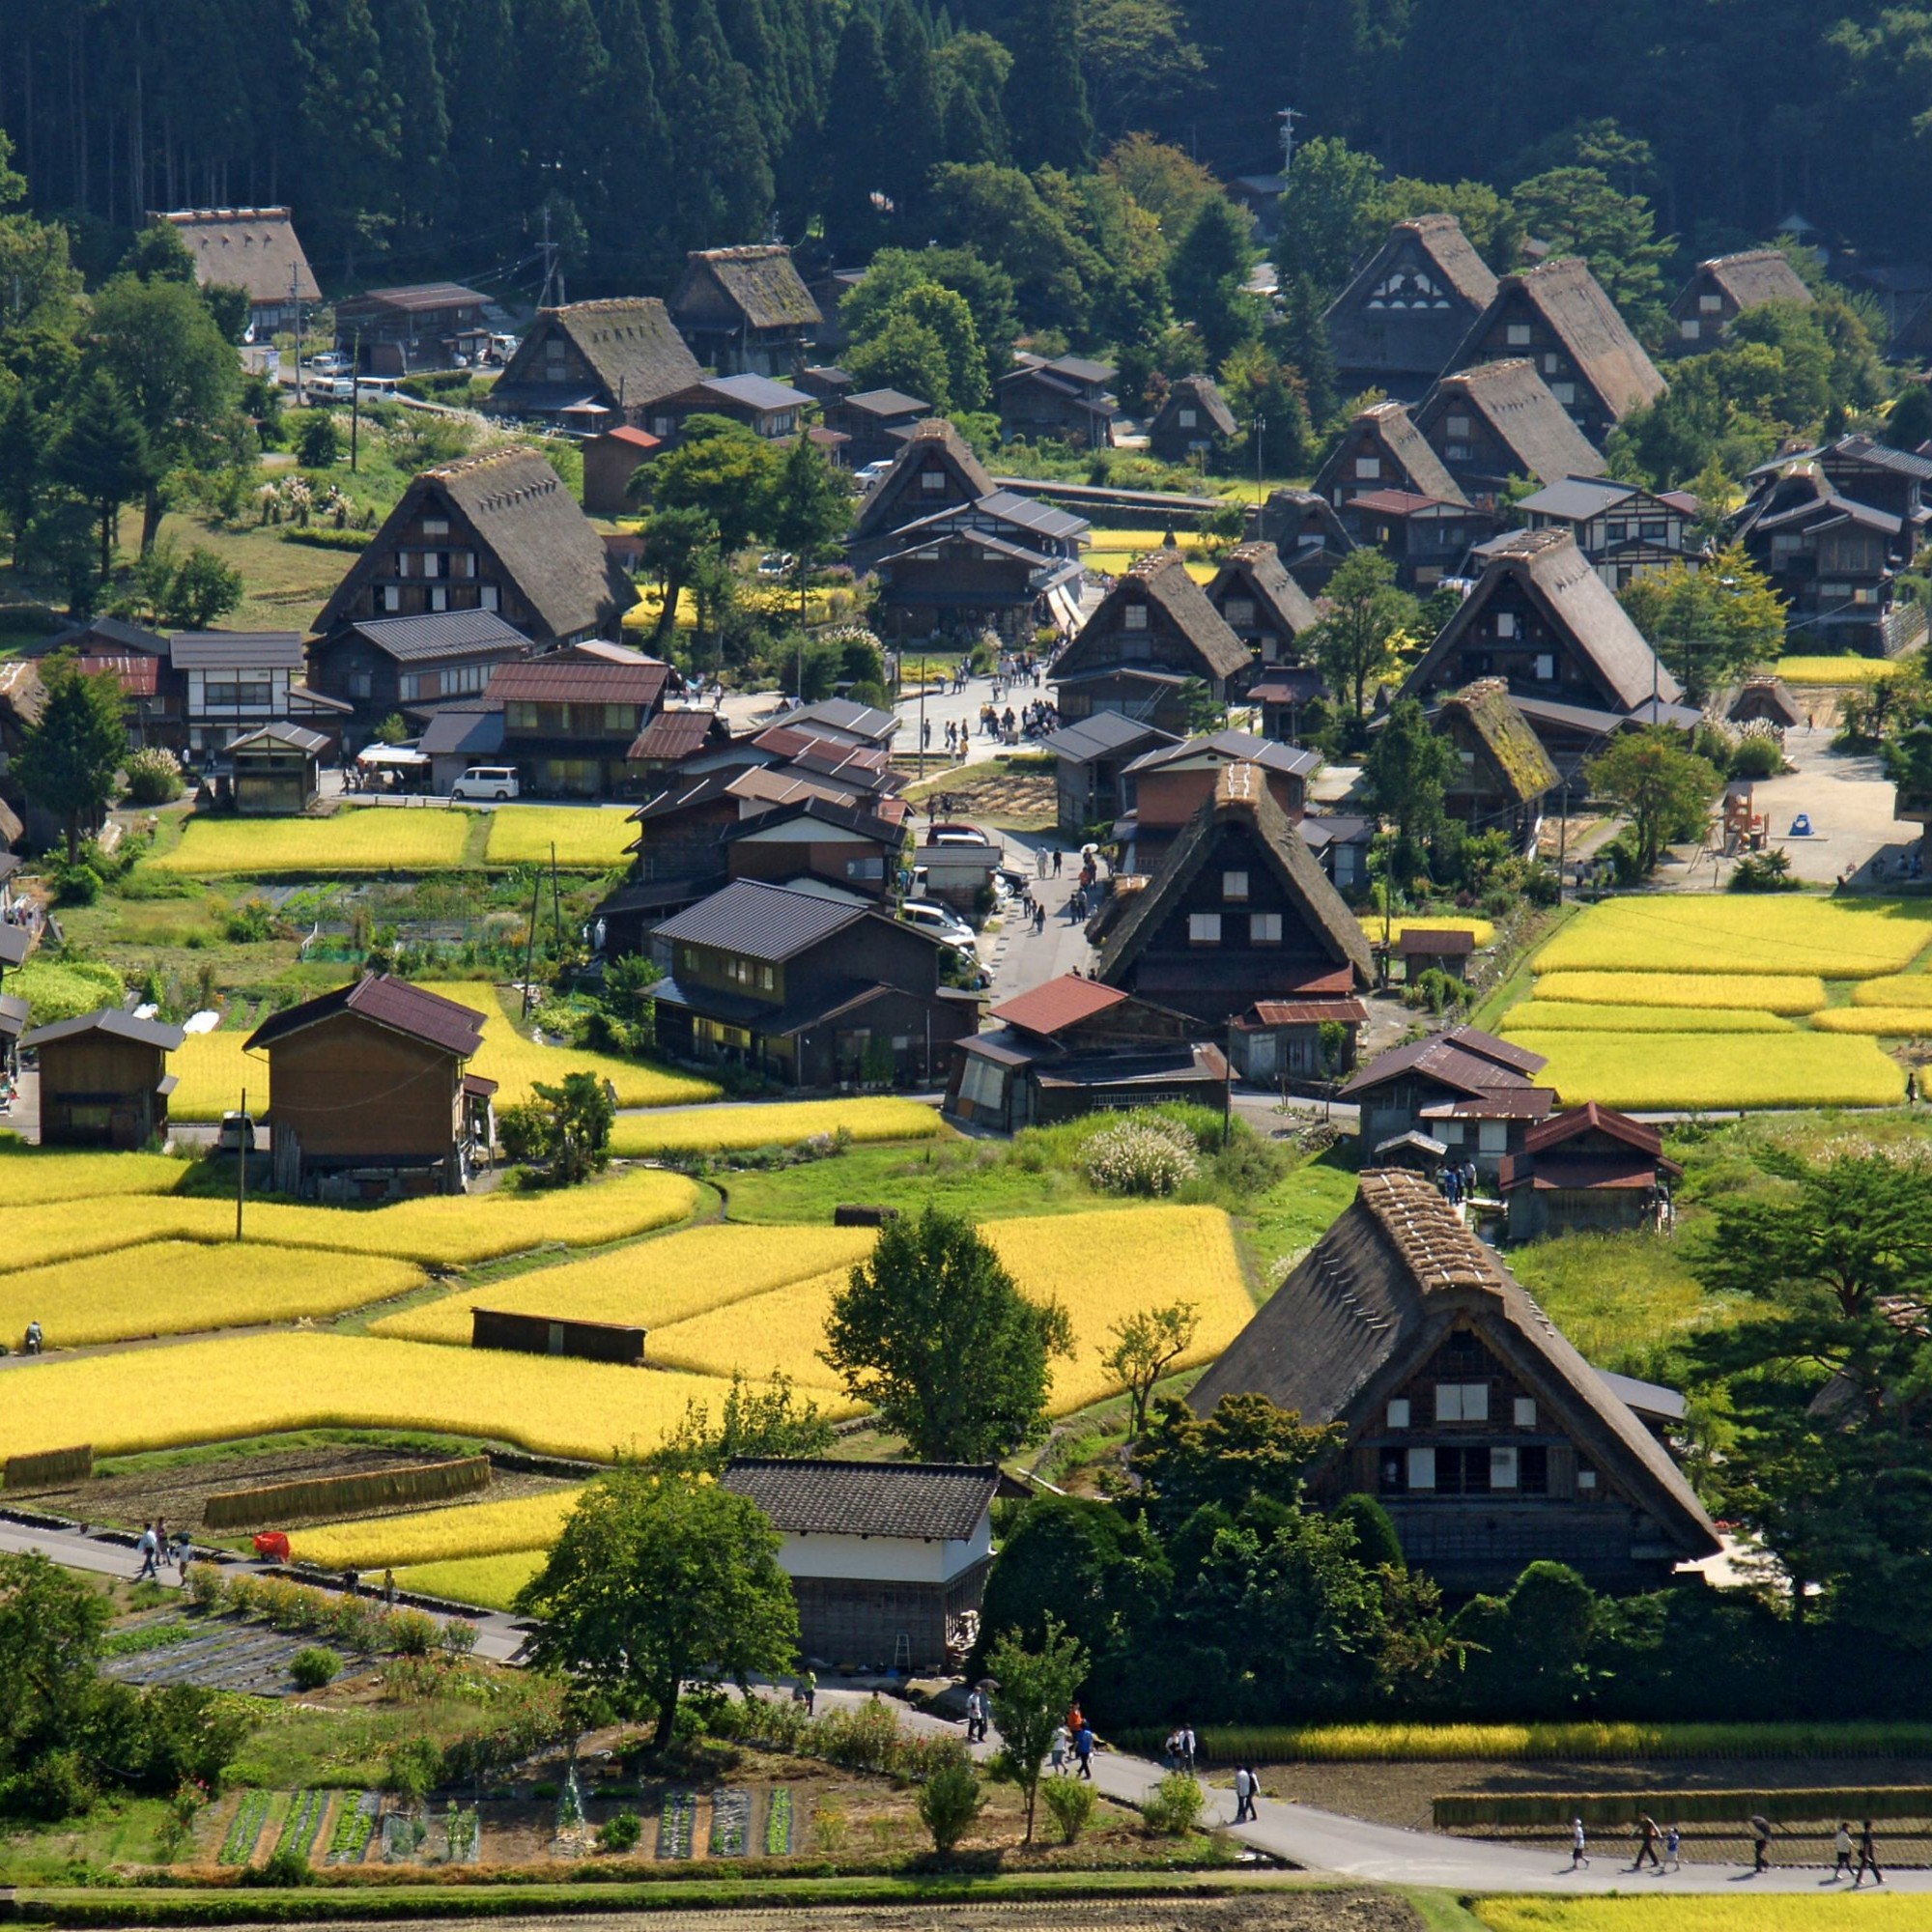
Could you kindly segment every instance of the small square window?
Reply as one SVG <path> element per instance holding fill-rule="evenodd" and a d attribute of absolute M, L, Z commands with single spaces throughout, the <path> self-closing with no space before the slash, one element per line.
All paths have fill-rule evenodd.
<path fill-rule="evenodd" d="M 1256 913 L 1249 916 L 1249 942 L 1254 945 L 1280 945 L 1282 938 L 1282 916 L 1278 913 Z"/>
<path fill-rule="evenodd" d="M 1452 414 L 1446 417 L 1444 425 L 1446 436 L 1456 439 L 1466 439 L 1470 434 L 1470 418 L 1465 414 Z"/>
<path fill-rule="evenodd" d="M 1700 338 L 1701 327 L 1699 321 L 1693 318 L 1687 318 L 1680 322 L 1680 338 L 1689 341 L 1696 341 Z"/>
<path fill-rule="evenodd" d="M 1594 1469 L 1584 1466 L 1579 1466 L 1577 1473 L 1577 1486 L 1579 1491 L 1594 1491 L 1597 1486 L 1597 1475 Z"/>
<path fill-rule="evenodd" d="M 1492 1489 L 1515 1489 L 1518 1485 L 1517 1450 L 1513 1447 L 1492 1447 L 1490 1452 L 1490 1485 Z"/>
<path fill-rule="evenodd" d="M 432 517 L 425 517 L 422 527 L 425 536 L 443 536 L 448 534 L 450 526 L 447 518 Z"/>
<path fill-rule="evenodd" d="M 1507 639 L 1514 638 L 1517 634 L 1517 621 L 1515 613 L 1508 611 L 1497 612 L 1495 623 L 1495 634 L 1498 638 Z"/>
<path fill-rule="evenodd" d="M 1406 1453 L 1406 1487 L 1410 1490 L 1433 1491 L 1435 1486 L 1435 1451 L 1432 1448 L 1410 1448 Z"/>
<path fill-rule="evenodd" d="M 1232 900 L 1246 900 L 1249 895 L 1249 874 L 1244 870 L 1226 870 L 1223 874 L 1223 897 Z"/>
<path fill-rule="evenodd" d="M 1568 406 L 1574 405 L 1576 398 L 1576 391 L 1574 384 L 1566 382 L 1557 382 L 1550 385 L 1553 396 L 1561 405 Z"/>
<path fill-rule="evenodd" d="M 1539 653 L 1534 660 L 1534 677 L 1541 682 L 1554 682 L 1556 675 L 1556 664 L 1554 655 L 1550 653 Z"/>
<path fill-rule="evenodd" d="M 1143 633 L 1150 626 L 1147 606 L 1139 604 L 1129 604 L 1124 608 L 1122 620 L 1124 630 Z"/>
<path fill-rule="evenodd" d="M 1221 916 L 1217 913 L 1199 912 L 1190 914 L 1188 923 L 1190 943 L 1204 945 L 1218 945 L 1221 939 Z"/>
<path fill-rule="evenodd" d="M 1561 365 L 1561 358 L 1555 352 L 1548 352 L 1543 358 L 1544 372 L 1548 375 L 1553 375 Z"/>
<path fill-rule="evenodd" d="M 1517 1427 L 1535 1428 L 1537 1421 L 1537 1404 L 1533 1398 L 1519 1397 L 1514 1400 L 1514 1421 Z"/>
<path fill-rule="evenodd" d="M 946 474 L 942 469 L 929 469 L 922 472 L 921 485 L 922 491 L 930 494 L 937 494 L 946 490 Z"/>
<path fill-rule="evenodd" d="M 1231 628 L 1241 630 L 1254 624 L 1255 618 L 1255 606 L 1253 598 L 1231 598 L 1226 599 L 1223 610 L 1224 618 Z"/>
<path fill-rule="evenodd" d="M 1486 1154 L 1501 1154 L 1507 1151 L 1508 1122 L 1500 1121 L 1485 1121 L 1478 1123 L 1478 1148 L 1480 1152 Z"/>
<path fill-rule="evenodd" d="M 1357 478 L 1367 480 L 1378 479 L 1380 475 L 1380 465 L 1378 457 L 1365 456 L 1355 459 L 1355 474 Z"/>
<path fill-rule="evenodd" d="M 1532 339 L 1532 333 L 1529 324 L 1509 324 L 1506 327 L 1506 345 L 1513 347 L 1528 346 Z"/>
<path fill-rule="evenodd" d="M 1184 428 L 1192 428 L 1196 426 L 1197 420 L 1197 412 L 1194 409 L 1183 408 L 1178 412 L 1177 421 L 1179 426 Z"/>
<path fill-rule="evenodd" d="M 1386 1419 L 1387 1426 L 1392 1429 L 1405 1429 L 1410 1426 L 1410 1404 L 1407 1398 L 1396 1398 L 1387 1403 Z"/>
<path fill-rule="evenodd" d="M 1720 313 L 1723 305 L 1723 298 L 1720 293 L 1705 293 L 1700 295 L 1699 301 L 1700 310 L 1705 313 Z"/>

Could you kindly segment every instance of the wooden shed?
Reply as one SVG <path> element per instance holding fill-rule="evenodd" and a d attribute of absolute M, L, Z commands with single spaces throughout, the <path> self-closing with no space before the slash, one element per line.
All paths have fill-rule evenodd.
<path fill-rule="evenodd" d="M 233 740 L 223 756 L 231 768 L 229 781 L 234 810 L 244 815 L 295 814 L 306 810 L 319 794 L 319 767 L 329 742 L 324 735 L 285 722 L 276 722 Z"/>
<path fill-rule="evenodd" d="M 1465 980 L 1475 948 L 1473 932 L 1466 928 L 1423 929 L 1411 928 L 1403 933 L 1395 946 L 1403 960 L 1405 983 L 1413 984 L 1430 969 L 1439 969 Z"/>
<path fill-rule="evenodd" d="M 39 1053 L 42 1145 L 136 1150 L 166 1131 L 167 1099 L 177 1081 L 167 1070 L 167 1054 L 183 1045 L 182 1029 L 137 1016 L 119 1007 L 107 1007 L 96 1012 L 30 1030 L 19 1037 L 20 1049 Z"/>
<path fill-rule="evenodd" d="M 1618 1233 L 1657 1227 L 1672 1182 L 1682 1177 L 1682 1167 L 1662 1154 L 1660 1129 L 1594 1102 L 1543 1121 L 1527 1132 L 1521 1152 L 1504 1158 L 1499 1176 L 1511 1240 L 1520 1241 L 1571 1232 Z"/>

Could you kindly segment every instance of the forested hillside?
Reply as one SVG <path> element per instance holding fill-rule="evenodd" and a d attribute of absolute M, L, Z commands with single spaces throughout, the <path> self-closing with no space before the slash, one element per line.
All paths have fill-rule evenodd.
<path fill-rule="evenodd" d="M 930 238 L 929 171 L 943 160 L 1081 169 L 1122 132 L 1146 128 L 1193 151 L 1224 177 L 1278 164 L 1276 109 L 1297 108 L 1303 136 L 1342 136 L 1398 175 L 1510 185 L 1547 170 L 1577 125 L 1610 120 L 1638 144 L 1616 186 L 1653 199 L 1660 228 L 1699 254 L 1759 239 L 1792 207 L 1853 243 L 1911 251 L 1932 246 L 1932 197 L 1898 193 L 1932 150 L 1932 14 L 1863 0 L 1816 10 L 1794 0 L 1633 0 L 1614 8 L 1559 0 L 1531 10 L 1506 0 L 881 0 L 854 9 L 831 0 L 0 0 L 0 117 L 39 209 L 74 222 L 82 266 L 101 270 L 148 208 L 292 202 L 324 281 L 488 275 L 526 259 L 546 203 L 581 295 L 659 285 L 687 247 L 781 233 L 794 242 L 821 232 L 834 254 Z"/>

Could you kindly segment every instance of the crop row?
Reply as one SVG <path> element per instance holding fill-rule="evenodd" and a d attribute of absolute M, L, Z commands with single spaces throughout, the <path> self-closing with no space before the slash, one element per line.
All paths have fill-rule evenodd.
<path fill-rule="evenodd" d="M 1635 1008 L 1689 1008 L 1726 1012 L 1753 1009 L 1770 1014 L 1798 1015 L 1815 1012 L 1827 1004 L 1824 981 L 1814 974 L 1739 974 L 1577 970 L 1544 972 L 1535 982 L 1536 1003 L 1577 1003 Z"/>
<path fill-rule="evenodd" d="M 834 1137 L 841 1132 L 858 1142 L 872 1142 L 929 1138 L 950 1132 L 935 1109 L 915 1101 L 890 1095 L 838 1100 L 724 1105 L 619 1118 L 612 1131 L 611 1148 L 618 1154 L 636 1156 L 748 1150 L 794 1145 L 816 1136 Z"/>
<path fill-rule="evenodd" d="M 1787 1035 L 1795 1030 L 1792 1021 L 1770 1012 L 1748 1009 L 1627 1006 L 1532 998 L 1510 1009 L 1500 1028 L 1504 1036 L 1548 1032 L 1762 1034 Z"/>

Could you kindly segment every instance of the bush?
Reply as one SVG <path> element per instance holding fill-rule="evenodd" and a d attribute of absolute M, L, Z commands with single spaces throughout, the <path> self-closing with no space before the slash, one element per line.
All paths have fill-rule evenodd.
<path fill-rule="evenodd" d="M 298 1688 L 307 1690 L 318 1690 L 334 1681 L 341 1671 L 342 1660 L 338 1653 L 325 1646 L 315 1645 L 305 1647 L 295 1654 L 290 1662 L 290 1673 Z"/>
<path fill-rule="evenodd" d="M 608 1852 L 625 1853 L 636 1849 L 641 1837 L 641 1821 L 637 1811 L 625 1810 L 617 1813 L 599 1828 L 596 1835 L 599 1849 Z"/>
<path fill-rule="evenodd" d="M 1142 1804 L 1142 1815 L 1150 1830 L 1174 1836 L 1185 1836 L 1197 1827 L 1205 1803 L 1205 1793 L 1194 1776 L 1176 1771 L 1164 1776 Z"/>
<path fill-rule="evenodd" d="M 55 876 L 57 899 L 60 904 L 79 906 L 93 905 L 99 898 L 104 885 L 99 874 L 86 864 L 60 867 Z"/>
<path fill-rule="evenodd" d="M 1738 893 L 1771 893 L 1793 892 L 1801 890 L 1801 882 L 1791 874 L 1789 854 L 1781 850 L 1768 850 L 1747 854 L 1739 861 L 1728 883 L 1728 890 Z"/>
<path fill-rule="evenodd" d="M 243 1884 L 276 1889 L 304 1887 L 314 1882 L 314 1873 L 305 1851 L 294 1843 L 280 1844 L 262 1866 L 244 1871 L 242 1878 Z"/>
<path fill-rule="evenodd" d="M 129 802 L 150 807 L 179 799 L 185 788 L 181 767 L 174 753 L 162 748 L 144 748 L 129 754 L 124 767 Z"/>
<path fill-rule="evenodd" d="M 1729 767 L 1732 778 L 1752 780 L 1771 779 L 1783 768 L 1782 747 L 1769 730 L 1747 730 L 1730 753 Z"/>
<path fill-rule="evenodd" d="M 1043 1779 L 1040 1792 L 1063 1843 L 1070 1845 L 1075 1842 L 1091 1822 L 1095 1801 L 1094 1785 L 1072 1777 L 1062 1776 Z"/>
<path fill-rule="evenodd" d="M 1173 1193 L 1200 1171 L 1193 1134 L 1181 1123 L 1150 1112 L 1133 1112 L 1098 1131 L 1086 1145 L 1083 1163 L 1090 1183 L 1106 1193 L 1157 1197 Z"/>
<path fill-rule="evenodd" d="M 977 1819 L 985 1803 L 978 1774 L 971 1762 L 962 1756 L 941 1763 L 921 1787 L 916 1804 L 919 1817 L 931 1836 L 936 1851 L 943 1855 L 952 1851 Z"/>

